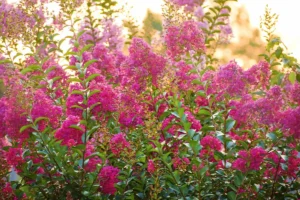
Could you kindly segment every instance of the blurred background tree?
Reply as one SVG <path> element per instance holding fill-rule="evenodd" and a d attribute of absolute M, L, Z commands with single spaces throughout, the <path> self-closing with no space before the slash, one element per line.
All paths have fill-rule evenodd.
<path fill-rule="evenodd" d="M 162 16 L 159 14 L 153 12 L 149 9 L 148 8 L 145 19 L 143 21 L 143 36 L 146 42 L 151 43 L 156 34 L 161 34 L 163 29 L 162 22 Z"/>
<path fill-rule="evenodd" d="M 233 37 L 230 43 L 220 45 L 216 52 L 216 56 L 219 60 L 221 64 L 229 62 L 229 59 L 236 58 L 239 63 L 245 68 L 248 68 L 257 63 L 259 59 L 259 54 L 265 52 L 265 45 L 263 40 L 259 29 L 251 26 L 249 15 L 246 8 L 242 6 L 243 7 L 237 7 L 233 11 L 231 21 L 231 25 L 233 29 Z"/>

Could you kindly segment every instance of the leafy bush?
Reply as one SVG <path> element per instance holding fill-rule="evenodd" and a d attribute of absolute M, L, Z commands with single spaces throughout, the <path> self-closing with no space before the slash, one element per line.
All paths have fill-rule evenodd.
<path fill-rule="evenodd" d="M 299 66 L 296 59 L 287 54 L 283 43 L 272 32 L 278 18 L 268 8 L 261 25 L 266 35 L 267 45 L 261 61 L 248 69 L 241 68 L 235 60 L 221 66 L 213 56 L 219 43 L 229 42 L 232 35 L 229 18 L 231 10 L 229 0 L 217 0 L 213 2 L 173 0 L 164 2 L 164 37 L 160 41 L 164 47 L 160 54 L 153 51 L 152 47 L 140 38 L 134 37 L 134 23 L 125 20 L 129 32 L 127 40 L 117 22 L 122 10 L 114 0 L 92 0 L 84 1 L 66 0 L 56 2 L 61 12 L 60 17 L 47 12 L 47 1 L 23 0 L 16 6 L 4 2 L 0 3 L 1 49 L 0 76 L 5 86 L 4 96 L 0 100 L 1 194 L 4 199 L 227 199 L 300 199 L 299 173 L 300 161 L 300 99 Z M 123 42 L 130 43 L 127 54 L 122 52 Z M 18 175 L 18 179 L 11 179 L 14 172 Z"/>

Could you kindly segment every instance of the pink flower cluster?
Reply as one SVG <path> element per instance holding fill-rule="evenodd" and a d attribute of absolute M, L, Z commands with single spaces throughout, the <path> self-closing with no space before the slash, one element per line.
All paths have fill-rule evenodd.
<path fill-rule="evenodd" d="M 234 61 L 230 61 L 229 63 L 224 66 L 220 67 L 213 80 L 211 88 L 212 88 L 217 91 L 219 96 L 223 96 L 224 94 L 228 94 L 232 96 L 240 96 L 246 93 L 247 91 L 246 84 L 243 77 L 243 69 Z"/>
<path fill-rule="evenodd" d="M 196 52 L 197 52 L 206 50 L 205 43 L 205 38 L 204 34 L 200 28 L 199 30 L 197 23 L 193 21 L 185 21 L 179 26 L 172 26 L 168 28 L 165 36 L 165 40 L 167 47 L 167 51 L 169 56 L 174 59 L 180 59 L 179 56 L 187 55 L 185 54 L 192 50 Z"/>
<path fill-rule="evenodd" d="M 133 38 L 131 45 L 129 48 L 129 56 L 123 63 L 121 67 L 121 73 L 122 85 L 130 88 L 140 94 L 147 86 L 147 80 L 150 80 L 154 86 L 157 86 L 157 82 L 159 77 L 163 72 L 166 64 L 166 60 L 161 56 L 154 53 L 151 48 L 146 42 L 139 38 Z"/>
<path fill-rule="evenodd" d="M 300 168 L 300 156 L 299 158 L 298 153 L 296 150 L 292 150 L 287 156 L 288 156 L 288 160 L 286 161 L 281 157 L 274 152 L 269 153 L 267 156 L 267 158 L 271 160 L 272 162 L 273 163 L 269 162 L 266 164 L 266 170 L 264 173 L 265 176 L 275 178 L 275 176 L 276 176 L 278 180 L 278 177 L 287 175 L 290 178 L 297 178 L 297 172 L 299 172 Z M 286 170 L 282 168 L 282 164 L 284 164 L 288 167 L 287 168 Z"/>
<path fill-rule="evenodd" d="M 90 141 L 88 141 L 86 145 L 85 158 L 88 158 L 89 157 L 89 161 L 88 162 L 85 166 L 84 169 L 89 172 L 94 172 L 96 170 L 97 164 L 102 164 L 102 160 L 98 157 L 95 154 L 93 157 L 92 154 L 96 152 L 95 145 Z M 90 157 L 88 156 L 92 156 L 91 157 Z"/>
<path fill-rule="evenodd" d="M 124 42 L 122 35 L 122 31 L 121 27 L 120 27 L 115 24 L 114 23 L 113 19 L 104 19 L 103 21 L 102 19 L 103 30 L 101 40 L 100 42 L 107 45 L 110 49 L 113 49 L 122 50 L 122 49 Z"/>
<path fill-rule="evenodd" d="M 83 96 L 80 94 L 72 94 L 72 92 L 77 90 L 82 91 L 82 89 L 81 85 L 77 84 L 71 84 L 69 90 L 70 95 L 68 97 L 66 101 L 67 113 L 69 115 L 71 115 L 81 117 L 82 115 L 83 110 L 81 110 L 87 107 L 84 105 L 83 104 Z"/>
<path fill-rule="evenodd" d="M 171 0 L 169 1 L 179 6 L 184 6 L 186 11 L 193 11 L 195 7 L 202 4 L 204 0 Z"/>
<path fill-rule="evenodd" d="M 174 135 L 181 134 L 177 131 L 181 128 L 176 122 L 180 121 L 173 115 L 171 115 L 169 116 L 163 120 L 162 125 L 162 130 L 167 131 L 171 134 Z M 196 118 L 193 113 L 192 113 L 188 107 L 183 107 L 185 108 L 185 112 L 184 113 L 188 122 L 192 125 L 191 126 L 190 128 L 195 130 L 196 131 L 200 131 L 202 127 L 200 120 L 196 119 Z M 161 107 L 164 108 L 165 106 Z"/>
<path fill-rule="evenodd" d="M 37 22 L 34 16 L 35 15 L 30 15 L 27 13 L 22 9 L 21 8 L 9 3 L 5 0 L 2 0 L 0 6 L 0 34 L 6 37 L 16 37 L 20 36 L 21 33 L 20 28 L 26 28 L 24 27 L 32 28 Z M 39 10 L 34 10 L 35 14 L 40 14 L 40 12 L 37 11 Z M 43 15 L 41 12 L 41 17 L 43 17 Z"/>
<path fill-rule="evenodd" d="M 95 106 L 93 111 L 94 113 L 98 113 L 103 112 L 101 113 L 113 112 L 117 110 L 118 101 L 119 95 L 116 89 L 114 89 L 111 85 L 103 83 L 101 84 L 92 83 L 90 87 L 93 90 L 99 90 L 100 92 L 95 94 L 91 96 L 88 102 L 88 106 L 90 106 L 98 102 L 101 104 L 99 106 Z"/>
<path fill-rule="evenodd" d="M 9 138 L 19 142 L 20 146 L 21 145 L 23 141 L 29 137 L 30 129 L 31 128 L 29 128 L 25 130 L 21 133 L 20 132 L 21 127 L 22 127 L 28 124 L 26 114 L 28 112 L 28 108 L 20 106 L 20 100 L 20 96 L 16 94 L 12 94 L 9 98 L 5 97 L 1 98 L 0 101 L 0 111 L 2 111 L 0 115 L 0 135 L 5 135 L 5 134 L 9 136 Z M 19 89 L 14 92 L 20 91 L 19 92 L 23 89 L 19 84 L 16 88 L 14 85 L 14 89 Z M 25 101 L 25 99 L 22 99 L 21 101 Z"/>
<path fill-rule="evenodd" d="M 117 168 L 110 166 L 106 166 L 102 168 L 98 176 L 99 176 L 100 181 L 101 191 L 105 194 L 111 194 L 111 195 L 115 194 L 117 190 L 116 189 L 114 186 L 119 180 L 118 179 L 118 175 L 120 170 Z"/>
<path fill-rule="evenodd" d="M 195 86 L 192 83 L 193 80 L 199 78 L 196 74 L 191 74 L 190 72 L 193 68 L 193 66 L 191 65 L 186 64 L 184 61 L 181 61 L 175 64 L 177 68 L 176 73 L 177 85 L 178 85 L 180 90 L 186 91 L 189 90 L 196 90 Z"/>
<path fill-rule="evenodd" d="M 22 148 L 15 148 L 11 147 L 10 149 L 9 147 L 8 153 L 7 151 L 5 155 L 7 163 L 12 166 L 13 166 L 16 171 L 19 172 L 20 172 L 21 166 L 25 161 L 22 156 L 23 152 Z"/>
<path fill-rule="evenodd" d="M 59 120 L 62 114 L 62 108 L 59 106 L 54 105 L 54 101 L 49 98 L 42 90 L 37 90 L 34 96 L 34 100 L 31 111 L 31 115 L 34 122 L 38 117 L 45 117 L 49 119 L 49 123 L 54 129 L 59 127 Z M 45 120 L 43 120 L 38 123 L 39 124 L 39 128 L 40 130 L 44 130 L 47 124 Z"/>
<path fill-rule="evenodd" d="M 300 107 L 298 106 L 297 108 L 293 109 L 289 109 L 285 111 L 282 113 L 280 122 L 282 125 L 282 129 L 292 135 L 296 138 L 299 139 L 300 137 Z"/>
<path fill-rule="evenodd" d="M 223 22 L 224 24 L 225 25 L 221 25 L 220 28 L 221 31 L 219 36 L 220 40 L 220 42 L 224 43 L 228 43 L 233 35 L 233 33 L 232 29 L 230 25 L 229 18 L 228 16 L 224 16 L 220 18 L 219 17 L 217 21 L 219 22 Z M 226 9 L 222 9 L 220 13 L 221 14 L 229 14 L 229 11 Z"/>
<path fill-rule="evenodd" d="M 171 134 L 175 136 L 176 135 L 181 133 L 178 133 L 179 128 L 180 130 L 180 126 L 174 122 L 176 122 L 176 120 L 175 116 L 171 115 L 169 116 L 165 119 L 164 120 L 162 123 L 162 130 L 166 131 Z"/>
<path fill-rule="evenodd" d="M 5 134 L 5 131 L 6 127 L 4 121 L 5 116 L 5 112 L 6 108 L 4 98 L 1 98 L 0 101 L 0 138 L 4 138 Z"/>
<path fill-rule="evenodd" d="M 69 115 L 73 115 L 81 117 L 82 115 L 83 109 L 87 108 L 88 107 L 93 107 L 92 112 L 94 116 L 98 117 L 101 112 L 101 115 L 99 116 L 103 116 L 103 113 L 108 113 L 113 112 L 117 110 L 118 100 L 118 94 L 116 90 L 109 84 L 106 83 L 105 78 L 104 78 L 100 81 L 102 82 L 93 81 L 91 82 L 89 87 L 91 91 L 92 91 L 96 92 L 88 98 L 87 106 L 83 104 L 83 98 L 82 94 L 75 93 L 70 95 L 67 99 L 67 112 Z M 78 84 L 74 84 L 70 86 L 70 92 L 77 91 L 83 91 L 82 86 Z"/>
<path fill-rule="evenodd" d="M 190 160 L 186 157 L 182 158 L 176 157 L 172 159 L 173 165 L 173 166 L 175 169 L 179 169 L 183 170 L 187 168 L 186 167 L 190 164 Z"/>
<path fill-rule="evenodd" d="M 2 189 L 0 190 L 1 196 L 4 199 L 11 199 L 15 200 L 18 198 L 16 197 L 15 196 L 15 195 L 13 191 L 13 188 L 12 188 L 10 183 L 8 182 L 7 184 L 6 182 Z"/>
<path fill-rule="evenodd" d="M 271 76 L 270 64 L 265 61 L 260 61 L 259 63 L 253 66 L 249 69 L 244 72 L 244 77 L 252 88 L 253 89 L 259 85 L 264 89 L 269 85 L 269 81 Z"/>
<path fill-rule="evenodd" d="M 299 176 L 297 177 L 297 173 L 299 172 L 300 168 L 300 161 L 299 152 L 295 150 L 292 150 L 289 155 L 288 161 L 287 164 L 288 168 L 287 171 L 287 175 L 290 177 L 297 178 L 299 178 Z"/>
<path fill-rule="evenodd" d="M 55 136 L 58 140 L 62 140 L 62 144 L 65 145 L 70 146 L 70 147 L 75 145 L 82 144 L 82 139 L 81 139 L 85 129 L 84 126 L 80 125 L 78 126 L 79 122 L 80 122 L 80 118 L 76 116 L 70 115 L 69 115 L 67 119 L 63 122 L 62 126 L 56 131 Z M 72 125 L 77 126 L 79 128 L 71 127 Z"/>
<path fill-rule="evenodd" d="M 200 157 L 202 158 L 206 158 L 208 157 L 210 161 L 215 161 L 214 157 L 214 152 L 217 151 L 221 151 L 223 147 L 221 142 L 218 138 L 208 135 L 204 137 L 203 137 L 200 142 L 202 148 L 200 152 Z"/>
<path fill-rule="evenodd" d="M 126 152 L 126 150 L 130 150 L 130 145 L 128 141 L 126 140 L 125 135 L 124 133 L 118 133 L 113 136 L 110 141 L 110 148 L 113 154 L 117 156 L 120 156 L 120 154 Z"/>
<path fill-rule="evenodd" d="M 63 96 L 63 93 L 62 88 L 68 87 L 69 83 L 67 81 L 68 75 L 67 75 L 65 70 L 53 59 L 55 58 L 51 58 L 45 62 L 42 66 L 42 69 L 45 71 L 49 71 L 46 75 L 47 79 L 51 82 L 50 87 L 51 85 L 50 89 L 48 86 L 47 91 L 49 93 L 53 91 L 53 92 L 55 95 L 55 99 L 59 98 Z M 46 83 L 42 81 L 40 84 L 42 85 L 46 85 Z M 42 88 L 45 90 L 46 90 L 46 88 Z"/>
<path fill-rule="evenodd" d="M 148 162 L 147 171 L 151 174 L 153 174 L 156 170 L 156 168 L 153 160 L 149 160 Z"/>
<path fill-rule="evenodd" d="M 215 72 L 209 71 L 204 74 L 201 81 L 211 81 L 211 86 L 209 89 L 209 93 L 216 94 L 219 99 L 223 99 L 225 95 L 232 97 L 240 97 L 244 95 L 248 94 L 249 89 L 254 89 L 260 84 L 265 88 L 269 83 L 269 79 L 271 74 L 270 71 L 270 65 L 266 62 L 262 61 L 252 67 L 245 72 L 235 61 L 231 61 L 225 65 L 220 67 L 218 71 Z"/>
<path fill-rule="evenodd" d="M 298 104 L 299 106 L 300 104 L 300 84 L 296 82 L 293 84 L 288 84 L 285 88 L 288 93 L 289 100 L 290 98 L 293 102 Z"/>
<path fill-rule="evenodd" d="M 259 170 L 260 167 L 263 162 L 264 159 L 267 154 L 267 153 L 263 148 L 259 147 L 255 147 L 255 148 L 250 149 L 250 151 L 242 150 L 238 152 L 239 158 L 234 161 L 232 165 L 232 168 L 235 169 L 245 172 L 251 170 Z"/>
<path fill-rule="evenodd" d="M 299 107 L 286 109 L 286 105 L 285 98 L 288 98 L 289 94 L 285 94 L 279 86 L 274 86 L 267 91 L 264 97 L 253 100 L 250 95 L 244 95 L 240 101 L 231 101 L 229 105 L 233 108 L 230 112 L 230 116 L 237 121 L 239 126 L 246 125 L 244 126 L 251 127 L 257 125 L 264 125 L 268 126 L 271 130 L 278 128 L 282 129 L 287 135 L 292 135 L 296 138 L 300 138 L 299 125 L 299 121 L 300 111 Z"/>
<path fill-rule="evenodd" d="M 95 59 L 99 61 L 95 63 L 90 66 L 89 65 L 89 70 L 91 67 L 99 70 L 100 70 L 102 76 L 106 77 L 106 78 L 108 82 L 111 78 L 111 81 L 114 81 L 119 75 L 119 70 L 115 62 L 115 56 L 114 54 L 109 52 L 109 51 L 105 46 L 100 43 L 97 43 L 94 48 L 91 54 L 89 52 L 85 52 L 83 55 L 83 57 L 84 63 L 92 59 Z"/>
<path fill-rule="evenodd" d="M 267 98 L 262 98 L 255 101 L 250 97 L 248 96 L 244 96 L 244 98 L 239 102 L 232 101 L 230 104 L 235 107 L 231 110 L 230 114 L 234 120 L 235 119 L 240 125 L 244 125 L 253 126 L 257 124 L 266 125 L 267 125 L 271 127 L 275 127 L 278 122 L 278 117 L 279 115 L 278 110 L 274 109 L 277 104 L 276 100 Z"/>
<path fill-rule="evenodd" d="M 121 100 L 120 98 L 121 104 L 119 110 L 120 114 L 119 118 L 119 122 L 122 126 L 127 127 L 134 127 L 134 126 L 143 124 L 143 120 L 142 117 L 144 116 L 145 112 L 143 104 L 141 104 L 138 100 L 133 97 L 135 97 L 134 94 L 121 94 Z"/>
<path fill-rule="evenodd" d="M 284 175 L 284 171 L 281 166 L 280 164 L 285 162 L 284 161 L 284 160 L 278 156 L 275 152 L 270 152 L 266 157 L 266 159 L 268 159 L 272 162 L 267 162 L 266 165 L 266 169 L 264 173 L 265 178 L 266 177 L 273 178 L 276 176 L 277 176 L 277 178 L 283 175 Z"/>
<path fill-rule="evenodd" d="M 191 129 L 194 129 L 196 131 L 200 131 L 202 127 L 201 122 L 200 124 L 200 120 L 196 119 L 195 117 L 191 112 L 187 111 L 185 113 L 187 117 L 187 121 L 191 123 Z"/>

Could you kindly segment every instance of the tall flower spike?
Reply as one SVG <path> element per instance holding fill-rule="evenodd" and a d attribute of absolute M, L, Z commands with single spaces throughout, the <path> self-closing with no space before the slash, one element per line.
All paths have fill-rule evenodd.
<path fill-rule="evenodd" d="M 174 59 L 180 59 L 180 56 L 182 56 L 192 50 L 197 52 L 200 51 L 206 51 L 204 34 L 200 28 L 199 28 L 197 23 L 193 21 L 185 21 L 179 26 L 172 26 L 168 28 L 165 36 L 165 40 L 167 47 L 169 56 Z"/>
<path fill-rule="evenodd" d="M 114 188 L 114 184 L 118 182 L 119 181 L 118 178 L 117 179 L 120 170 L 119 169 L 112 166 L 106 166 L 102 168 L 99 174 L 100 184 L 101 188 L 100 190 L 105 194 L 109 194 L 114 195 L 116 192 L 117 191 L 115 187 Z"/>

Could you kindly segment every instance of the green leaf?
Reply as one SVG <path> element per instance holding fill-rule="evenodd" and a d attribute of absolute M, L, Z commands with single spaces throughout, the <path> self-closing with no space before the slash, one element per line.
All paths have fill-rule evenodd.
<path fill-rule="evenodd" d="M 27 170 L 29 170 L 33 165 L 32 159 L 31 161 L 30 159 L 27 163 Z"/>
<path fill-rule="evenodd" d="M 276 58 L 279 59 L 282 53 L 283 49 L 280 47 L 278 47 L 275 52 Z"/>
<path fill-rule="evenodd" d="M 187 132 L 189 137 L 192 138 L 193 138 L 194 134 L 195 134 L 195 130 L 193 129 L 189 129 L 191 130 L 187 130 L 189 131 Z"/>
<path fill-rule="evenodd" d="M 189 142 L 190 145 L 193 151 L 196 155 L 198 155 L 201 148 L 201 146 L 199 142 L 200 141 L 195 141 L 193 140 Z"/>
<path fill-rule="evenodd" d="M 224 158 L 224 156 L 222 152 L 216 151 L 214 153 L 214 158 L 217 160 L 223 160 Z"/>
<path fill-rule="evenodd" d="M 209 167 L 208 166 L 204 166 L 200 171 L 199 169 L 199 173 L 202 178 L 207 171 L 208 171 Z"/>
<path fill-rule="evenodd" d="M 13 57 L 13 61 L 14 60 L 18 57 L 24 55 L 20 53 L 18 53 Z M 1 62 L 1 61 L 0 60 L 0 62 Z"/>
<path fill-rule="evenodd" d="M 82 81 L 80 79 L 76 78 L 70 78 L 69 77 L 68 82 L 77 82 L 81 83 Z"/>
<path fill-rule="evenodd" d="M 72 70 L 78 70 L 78 69 L 75 65 L 71 65 L 65 68 L 67 71 L 67 69 Z"/>
<path fill-rule="evenodd" d="M 288 161 L 288 156 L 285 155 L 281 155 L 281 157 L 284 161 Z"/>
<path fill-rule="evenodd" d="M 81 131 L 84 132 L 84 130 L 80 127 L 76 125 L 71 125 L 70 128 L 73 128 Z"/>
<path fill-rule="evenodd" d="M 218 22 L 214 25 L 225 25 L 227 24 L 221 21 L 219 22 Z"/>
<path fill-rule="evenodd" d="M 171 162 L 169 161 L 171 160 L 169 154 L 170 156 L 171 152 L 170 152 L 163 154 L 161 157 L 163 162 L 167 163 Z"/>
<path fill-rule="evenodd" d="M 99 129 L 100 125 L 96 126 L 93 126 L 93 128 L 87 132 L 87 138 L 88 138 Z"/>
<path fill-rule="evenodd" d="M 93 59 L 88 61 L 84 64 L 83 69 L 84 67 L 84 69 L 88 67 L 92 64 L 98 61 L 99 60 Z"/>
<path fill-rule="evenodd" d="M 264 57 L 266 61 L 269 61 L 270 59 L 268 55 L 264 54 L 260 54 L 259 56 Z"/>
<path fill-rule="evenodd" d="M 197 91 L 196 95 L 198 96 L 205 97 L 206 97 L 205 91 L 201 90 Z"/>
<path fill-rule="evenodd" d="M 93 74 L 89 76 L 86 80 L 88 82 L 89 82 L 99 76 L 101 75 L 99 74 Z"/>
<path fill-rule="evenodd" d="M 27 67 L 22 70 L 21 72 L 23 75 L 29 72 L 32 72 L 40 69 L 42 68 L 38 65 L 31 65 Z"/>
<path fill-rule="evenodd" d="M 268 133 L 266 136 L 272 140 L 273 142 L 277 140 L 277 136 L 273 133 Z"/>
<path fill-rule="evenodd" d="M 2 59 L 4 60 L 0 60 L 0 64 L 3 64 L 10 63 L 12 62 L 8 59 Z"/>
<path fill-rule="evenodd" d="M 228 119 L 226 122 L 226 132 L 229 132 L 234 126 L 236 121 L 232 119 Z"/>
<path fill-rule="evenodd" d="M 81 30 L 83 31 L 79 31 L 77 35 L 77 38 L 80 38 L 85 32 L 85 30 Z"/>
<path fill-rule="evenodd" d="M 65 56 L 72 55 L 77 55 L 77 53 L 72 51 L 69 51 L 65 53 Z"/>
<path fill-rule="evenodd" d="M 83 53 L 83 52 L 87 51 L 93 46 L 95 45 L 93 44 L 88 44 L 86 45 L 81 49 L 80 54 L 81 56 Z"/>
<path fill-rule="evenodd" d="M 184 108 L 180 107 L 179 107 L 177 111 L 180 118 L 181 118 L 185 115 L 184 112 Z"/>
<path fill-rule="evenodd" d="M 228 199 L 231 200 L 236 200 L 236 193 L 234 191 L 230 191 L 227 196 L 228 196 Z"/>
<path fill-rule="evenodd" d="M 231 141 L 228 141 L 226 144 L 227 149 L 232 149 L 230 148 L 235 146 L 235 142 Z M 227 140 L 228 140 L 228 139 L 227 138 Z"/>
<path fill-rule="evenodd" d="M 216 16 L 218 14 L 216 9 L 212 7 L 208 9 L 210 9 Z"/>
<path fill-rule="evenodd" d="M 92 110 L 97 106 L 102 104 L 99 102 L 97 102 L 95 103 L 90 106 L 90 110 Z"/>
<path fill-rule="evenodd" d="M 242 183 L 245 177 L 241 171 L 236 171 L 234 178 L 234 182 L 237 187 L 239 187 Z"/>
<path fill-rule="evenodd" d="M 171 114 L 178 118 L 180 118 L 180 117 L 177 112 L 171 112 Z"/>
<path fill-rule="evenodd" d="M 60 77 L 62 76 L 57 76 L 49 80 L 52 80 L 54 82 L 62 78 Z"/>
<path fill-rule="evenodd" d="M 83 133 L 85 134 L 82 134 L 81 138 L 83 143 L 85 144 L 88 140 L 88 138 L 87 133 Z"/>
<path fill-rule="evenodd" d="M 21 133 L 27 129 L 32 127 L 32 124 L 27 124 L 29 125 L 22 126 L 19 131 Z"/>
<path fill-rule="evenodd" d="M 296 73 L 295 72 L 291 72 L 289 75 L 289 80 L 293 85 L 295 83 L 296 79 Z"/>
<path fill-rule="evenodd" d="M 28 156 L 30 155 L 30 150 L 29 149 L 25 149 L 22 154 L 22 158 L 24 159 Z"/>
<path fill-rule="evenodd" d="M 83 97 L 84 93 L 85 92 L 78 90 L 74 90 L 71 92 L 71 94 L 82 95 Z"/>
<path fill-rule="evenodd" d="M 47 74 L 48 74 L 52 71 L 58 67 L 55 66 L 51 66 L 53 67 L 49 67 L 47 70 L 46 69 L 44 73 Z"/>
<path fill-rule="evenodd" d="M 199 110 L 198 114 L 202 115 L 206 115 L 210 116 L 211 114 L 209 111 L 203 108 Z"/>
<path fill-rule="evenodd" d="M 287 169 L 288 171 L 288 166 L 284 163 L 280 163 L 282 169 L 286 171 Z"/>
<path fill-rule="evenodd" d="M 202 82 L 198 79 L 194 79 L 192 82 L 192 84 L 201 85 L 202 85 Z"/>
<path fill-rule="evenodd" d="M 174 176 L 177 183 L 181 182 L 180 181 L 180 174 L 178 170 L 177 170 L 173 172 L 173 176 Z"/>
<path fill-rule="evenodd" d="M 83 110 L 85 109 L 81 106 L 77 105 L 72 105 L 71 108 L 77 108 Z"/>
<path fill-rule="evenodd" d="M 36 119 L 35 118 L 34 125 L 36 125 L 39 121 L 44 120 L 48 121 L 49 119 L 46 117 L 40 117 Z"/>
<path fill-rule="evenodd" d="M 191 123 L 187 122 L 185 122 L 183 123 L 184 129 L 187 133 L 190 128 L 191 126 Z"/>
<path fill-rule="evenodd" d="M 91 91 L 88 93 L 87 99 L 88 98 L 93 95 L 97 93 L 101 93 L 99 92 L 101 91 L 96 89 Z"/>
<path fill-rule="evenodd" d="M 227 185 L 233 190 L 236 192 L 237 190 L 237 188 L 232 184 Z"/>

